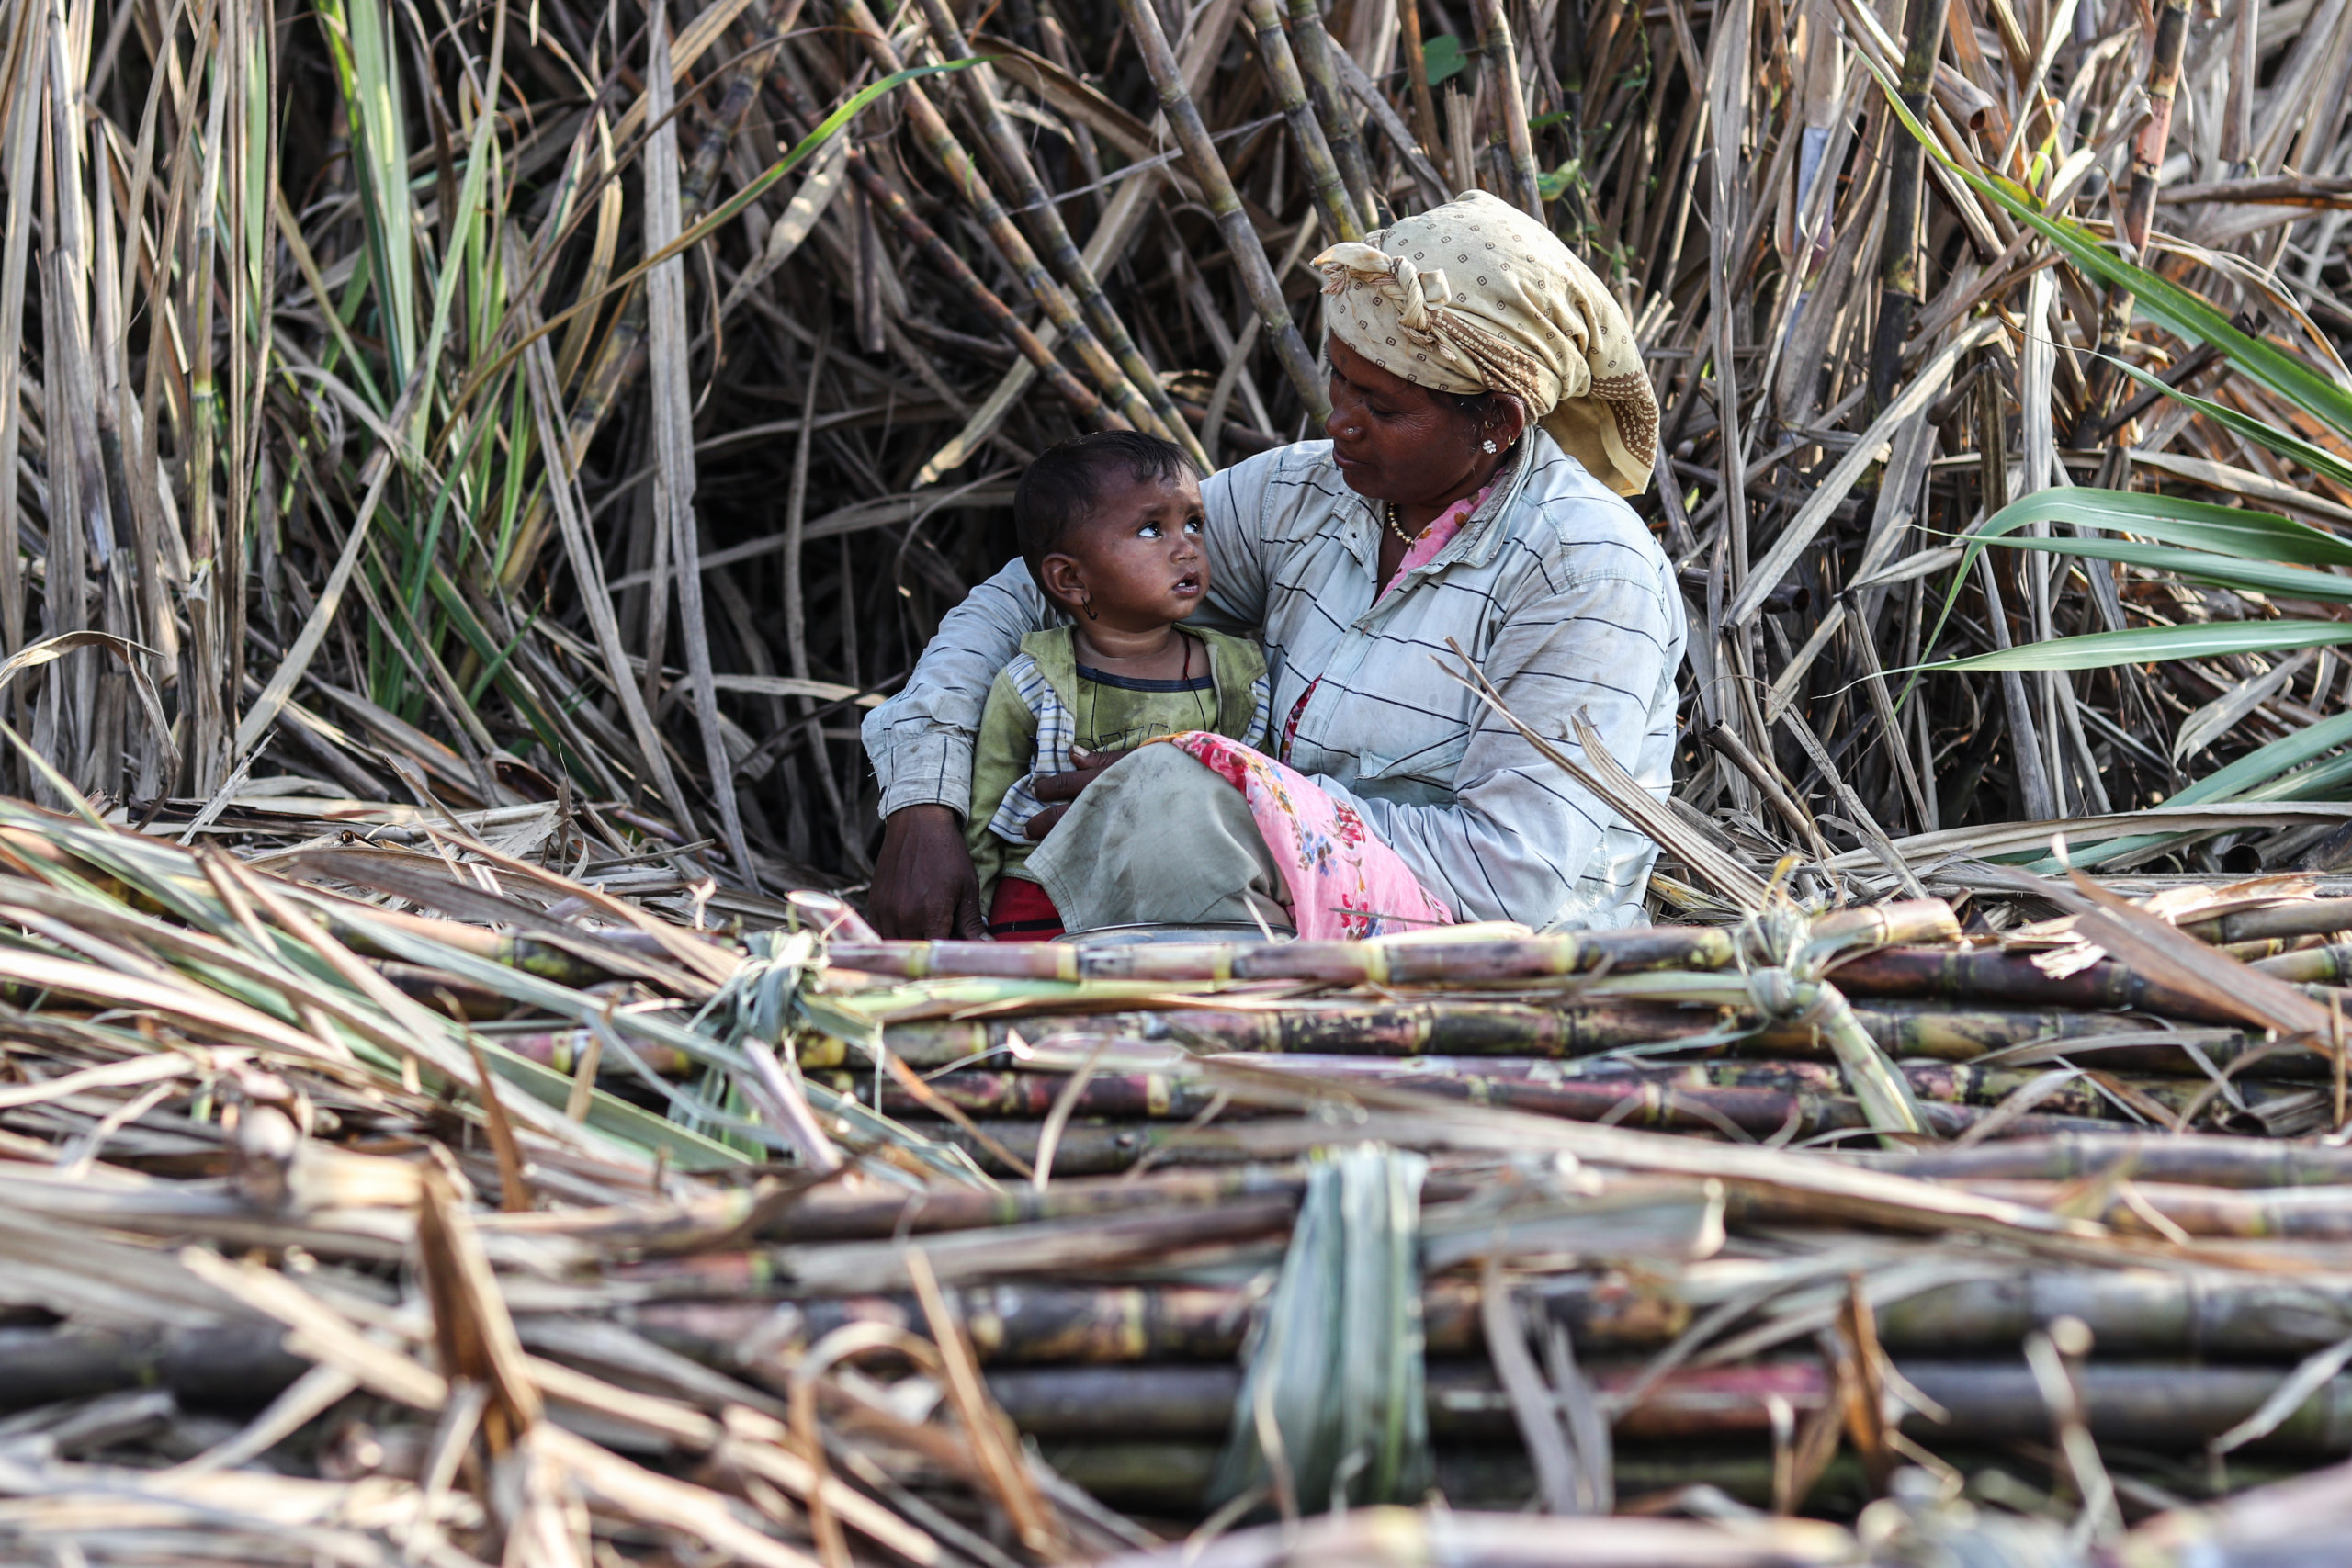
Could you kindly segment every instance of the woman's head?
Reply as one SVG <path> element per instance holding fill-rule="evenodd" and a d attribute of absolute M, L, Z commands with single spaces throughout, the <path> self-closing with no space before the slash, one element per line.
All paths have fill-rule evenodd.
<path fill-rule="evenodd" d="M 1333 245 L 1316 259 L 1326 278 L 1327 319 L 1331 339 L 1393 380 L 1441 395 L 1509 394 L 1519 400 L 1521 421 L 1539 423 L 1592 473 L 1629 495 L 1645 487 L 1654 459 L 1657 410 L 1647 374 L 1621 306 L 1544 223 L 1487 193 L 1473 191 L 1359 242 Z"/>
<path fill-rule="evenodd" d="M 1418 385 L 1373 362 L 1335 333 L 1329 341 L 1331 413 L 1325 423 L 1342 478 L 1357 493 L 1406 507 L 1437 505 L 1475 490 L 1486 480 L 1523 431 L 1527 423 L 1524 406 L 1515 395 L 1496 392 L 1448 393 Z"/>

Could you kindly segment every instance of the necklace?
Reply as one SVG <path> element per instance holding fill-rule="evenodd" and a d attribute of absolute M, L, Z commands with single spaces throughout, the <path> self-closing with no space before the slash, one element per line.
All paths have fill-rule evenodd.
<path fill-rule="evenodd" d="M 1151 736 L 1145 736 L 1133 728 L 1114 737 L 1101 734 L 1099 689 L 1093 681 L 1083 682 L 1083 695 L 1089 713 L 1080 719 L 1080 732 L 1088 739 L 1080 742 L 1087 750 L 1119 750 L 1161 734 L 1175 733 L 1154 723 Z M 1199 716 L 1198 729 L 1214 730 L 1216 716 L 1213 684 L 1206 694 L 1197 688 L 1187 691 Z M 1192 650 L 1196 639 L 1182 632 L 1178 634 L 1183 659 L 1177 687 L 1190 687 Z M 1210 667 L 1204 673 L 1214 675 L 1214 664 L 1204 643 L 1204 660 Z"/>
<path fill-rule="evenodd" d="M 1419 535 L 1408 534 L 1401 528 L 1400 514 L 1394 502 L 1384 502 L 1384 514 L 1387 528 L 1409 548 L 1418 542 Z"/>

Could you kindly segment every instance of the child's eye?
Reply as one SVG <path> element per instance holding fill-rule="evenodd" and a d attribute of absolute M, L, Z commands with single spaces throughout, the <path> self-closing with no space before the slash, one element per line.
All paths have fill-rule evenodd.
<path fill-rule="evenodd" d="M 1157 538 L 1162 536 L 1161 525 L 1156 522 L 1144 524 L 1138 530 L 1138 536 L 1145 538 Z"/>
<path fill-rule="evenodd" d="M 1204 520 L 1198 516 L 1188 517 L 1184 525 L 1187 534 L 1199 535 L 1204 531 Z"/>

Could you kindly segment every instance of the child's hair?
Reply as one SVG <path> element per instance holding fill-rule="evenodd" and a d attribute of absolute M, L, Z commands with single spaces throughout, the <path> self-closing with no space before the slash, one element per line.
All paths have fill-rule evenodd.
<path fill-rule="evenodd" d="M 1094 432 L 1055 446 L 1035 459 L 1018 480 L 1012 502 L 1017 547 L 1033 577 L 1043 592 L 1042 563 L 1088 515 L 1099 499 L 1101 476 L 1121 466 L 1134 481 L 1172 481 L 1188 473 L 1197 479 L 1200 473 L 1182 448 L 1162 437 L 1131 430 Z"/>

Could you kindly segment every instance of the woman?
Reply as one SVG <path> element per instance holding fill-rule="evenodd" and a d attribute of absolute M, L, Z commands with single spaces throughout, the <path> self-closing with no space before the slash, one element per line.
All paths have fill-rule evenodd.
<path fill-rule="evenodd" d="M 1447 919 L 1517 920 L 1542 930 L 1636 924 L 1655 847 L 1538 752 L 1445 667 L 1458 647 L 1523 723 L 1572 756 L 1578 716 L 1653 794 L 1668 791 L 1685 618 L 1667 560 L 1623 497 L 1645 488 L 1655 458 L 1656 407 L 1628 322 L 1596 278 L 1540 223 L 1478 191 L 1323 254 L 1332 380 L 1329 440 L 1273 450 L 1202 483 L 1213 602 L 1201 615 L 1264 637 L 1281 759 L 1306 777 L 1313 814 L 1353 816 Z M 1028 863 L 1072 931 L 1140 921 L 1300 925 L 1284 873 L 1235 783 L 1174 746 L 1156 745 L 1040 783 L 1039 795 L 1069 803 Z M 903 692 L 866 718 L 864 736 L 882 784 L 886 829 L 868 912 L 885 934 L 932 938 L 984 934 L 961 829 L 974 735 L 989 682 L 1026 633 L 1049 625 L 1042 599 L 1016 561 L 950 612 Z"/>

